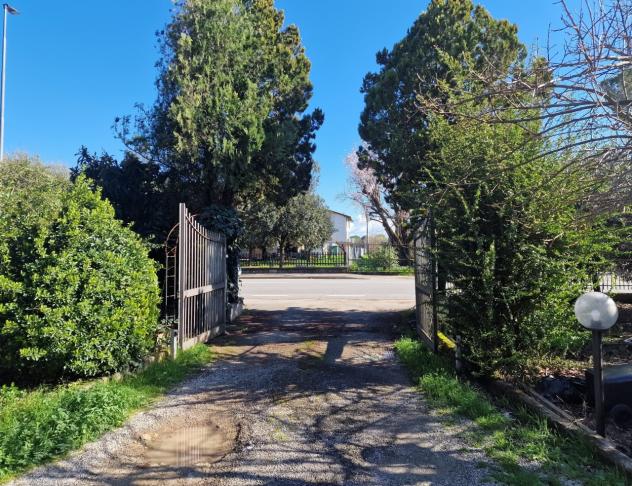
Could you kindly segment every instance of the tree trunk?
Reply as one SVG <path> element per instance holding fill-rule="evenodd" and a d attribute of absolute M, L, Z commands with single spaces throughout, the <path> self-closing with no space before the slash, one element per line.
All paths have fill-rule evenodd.
<path fill-rule="evenodd" d="M 226 238 L 227 252 L 227 259 L 226 263 L 228 286 L 228 303 L 238 303 L 240 298 L 239 293 L 239 264 L 240 250 L 236 243 L 236 237 L 232 236 Z M 225 191 L 222 196 L 221 200 L 221 204 L 228 208 L 235 208 L 235 198 L 233 193 L 229 191 Z"/>
<path fill-rule="evenodd" d="M 406 231 L 399 225 L 397 221 L 392 221 L 394 228 L 390 224 L 392 218 L 389 217 L 388 211 L 385 210 L 378 201 L 372 199 L 373 206 L 372 210 L 378 217 L 386 233 L 390 243 L 396 250 L 398 255 L 399 265 L 406 266 L 410 264 L 411 260 L 410 250 L 408 247 L 408 241 L 402 237 Z"/>
<path fill-rule="evenodd" d="M 387 209 L 383 205 L 380 197 L 368 195 L 370 203 L 369 207 L 370 211 L 378 217 L 379 221 L 382 225 L 391 245 L 396 249 L 400 265 L 405 266 L 410 265 L 413 259 L 410 246 L 412 238 L 410 233 L 405 226 L 405 223 L 402 218 L 398 217 L 398 213 L 391 215 Z"/>
<path fill-rule="evenodd" d="M 281 239 L 279 246 L 279 268 L 283 268 L 285 256 L 285 242 Z"/>
<path fill-rule="evenodd" d="M 398 256 L 399 264 L 401 266 L 408 266 L 412 265 L 412 261 L 411 248 L 407 245 L 400 244 L 396 248 Z"/>

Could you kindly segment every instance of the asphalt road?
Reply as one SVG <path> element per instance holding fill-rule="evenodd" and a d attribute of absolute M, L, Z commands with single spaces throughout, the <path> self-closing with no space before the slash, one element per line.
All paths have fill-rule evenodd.
<path fill-rule="evenodd" d="M 251 302 L 278 300 L 311 300 L 315 302 L 336 300 L 355 301 L 410 301 L 410 306 L 414 305 L 415 296 L 414 291 L 414 278 L 410 276 L 319 275 L 294 275 L 286 276 L 276 275 L 268 277 L 243 275 L 242 280 L 242 290 L 247 305 Z"/>

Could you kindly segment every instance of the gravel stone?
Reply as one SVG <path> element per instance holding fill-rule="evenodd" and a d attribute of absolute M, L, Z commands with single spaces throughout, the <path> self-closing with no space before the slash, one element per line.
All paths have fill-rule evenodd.
<path fill-rule="evenodd" d="M 219 359 L 174 390 L 148 410 L 136 414 L 124 425 L 58 462 L 35 469 L 11 485 L 202 485 L 235 486 L 258 485 L 426 485 L 467 486 L 491 484 L 485 454 L 468 446 L 461 437 L 473 425 L 467 421 L 447 422 L 431 411 L 421 396 L 413 389 L 405 370 L 393 355 L 393 325 L 402 309 L 411 306 L 409 301 L 396 302 L 292 301 L 291 308 L 278 301 L 250 301 L 251 310 L 224 336 L 211 343 Z M 234 433 L 235 448 L 214 464 L 151 465 L 146 458 L 153 440 L 162 433 L 212 422 Z"/>

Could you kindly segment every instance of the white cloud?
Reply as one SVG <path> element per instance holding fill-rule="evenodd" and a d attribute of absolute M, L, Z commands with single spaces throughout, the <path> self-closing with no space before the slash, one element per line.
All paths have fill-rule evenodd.
<path fill-rule="evenodd" d="M 365 215 L 363 212 L 354 216 L 351 226 L 349 236 L 359 236 L 361 237 L 366 235 L 366 220 Z M 381 223 L 371 220 L 369 222 L 369 235 L 385 235 L 385 232 Z"/>

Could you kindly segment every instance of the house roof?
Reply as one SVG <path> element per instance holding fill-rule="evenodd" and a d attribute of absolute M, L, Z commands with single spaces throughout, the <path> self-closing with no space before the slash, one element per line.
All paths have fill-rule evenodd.
<path fill-rule="evenodd" d="M 334 213 L 342 216 L 346 218 L 347 220 L 352 221 L 353 221 L 353 218 L 349 215 L 333 210 L 329 209 L 330 213 Z"/>

